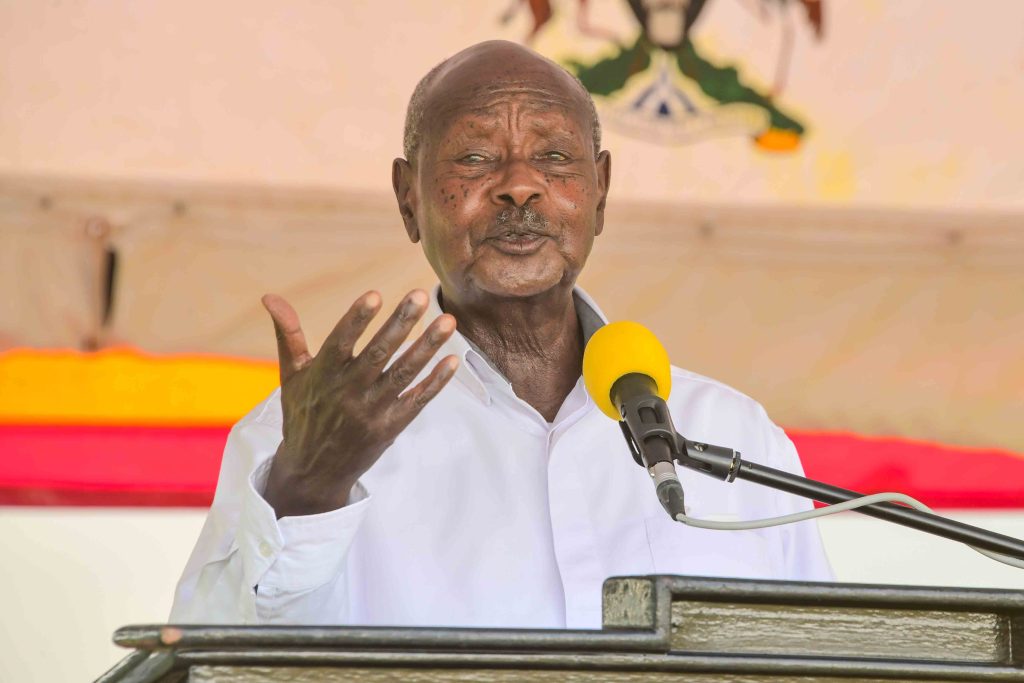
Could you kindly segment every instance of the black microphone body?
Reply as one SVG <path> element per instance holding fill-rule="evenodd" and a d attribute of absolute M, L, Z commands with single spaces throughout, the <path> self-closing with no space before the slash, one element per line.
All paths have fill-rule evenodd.
<path fill-rule="evenodd" d="M 646 468 L 654 480 L 657 496 L 668 514 L 675 520 L 677 514 L 685 514 L 683 490 L 675 470 L 674 462 L 680 453 L 680 446 L 666 402 L 657 393 L 657 385 L 651 377 L 640 373 L 629 373 L 621 377 L 613 384 L 610 397 L 621 416 L 621 423 L 625 425 L 623 432 L 638 463 Z"/>

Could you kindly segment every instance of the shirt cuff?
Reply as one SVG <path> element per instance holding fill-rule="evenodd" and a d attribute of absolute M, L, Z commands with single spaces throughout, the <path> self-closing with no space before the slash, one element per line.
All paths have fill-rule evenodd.
<path fill-rule="evenodd" d="M 247 586 L 272 589 L 276 592 L 304 592 L 321 586 L 340 574 L 352 541 L 369 507 L 371 496 L 358 481 L 350 493 L 348 504 L 339 509 L 311 515 L 277 518 L 273 509 L 262 496 L 273 457 L 257 467 L 250 476 L 244 495 L 238 536 L 244 576 Z"/>

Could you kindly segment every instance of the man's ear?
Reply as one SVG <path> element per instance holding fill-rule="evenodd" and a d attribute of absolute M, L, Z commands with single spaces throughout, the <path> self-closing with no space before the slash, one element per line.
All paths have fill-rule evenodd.
<path fill-rule="evenodd" d="M 600 152 L 596 160 L 597 181 L 599 196 L 596 219 L 595 236 L 600 235 L 603 230 L 604 222 L 604 214 L 606 202 L 610 184 L 611 162 L 610 152 L 606 150 Z"/>
<path fill-rule="evenodd" d="M 416 219 L 416 208 L 417 200 L 414 179 L 414 172 L 409 162 L 402 158 L 397 158 L 393 161 L 392 170 L 392 183 L 401 216 L 409 239 L 414 243 L 418 242 L 420 238 L 418 225 Z"/>

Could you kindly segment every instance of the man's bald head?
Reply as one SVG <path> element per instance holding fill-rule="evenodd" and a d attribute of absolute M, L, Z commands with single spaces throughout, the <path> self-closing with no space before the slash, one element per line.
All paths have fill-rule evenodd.
<path fill-rule="evenodd" d="M 487 90 L 496 86 L 517 83 L 547 87 L 559 92 L 579 106 L 580 114 L 588 119 L 595 155 L 600 151 L 601 137 L 600 121 L 592 98 L 579 80 L 563 68 L 526 47 L 507 41 L 487 41 L 467 48 L 440 63 L 424 76 L 417 85 L 410 100 L 406 114 L 403 149 L 405 158 L 414 164 L 416 154 L 422 142 L 425 128 L 431 123 L 429 116 L 439 103 L 447 100 L 452 86 L 471 91 L 458 93 L 468 97 L 483 96 Z"/>

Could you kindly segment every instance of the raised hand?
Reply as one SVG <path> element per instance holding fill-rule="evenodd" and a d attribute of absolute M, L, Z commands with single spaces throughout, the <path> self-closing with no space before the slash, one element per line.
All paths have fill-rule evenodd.
<path fill-rule="evenodd" d="M 315 357 L 310 353 L 295 310 L 281 297 L 268 294 L 261 300 L 274 322 L 279 356 L 284 439 L 277 450 L 263 495 L 279 517 L 314 514 L 343 507 L 355 482 L 375 462 L 419 412 L 449 382 L 459 362 L 455 356 L 446 356 L 418 385 L 405 390 L 456 329 L 455 317 L 445 314 L 435 319 L 412 345 L 385 370 L 386 365 L 426 310 L 428 297 L 423 290 L 410 291 L 360 354 L 353 355 L 354 346 L 382 305 L 380 294 L 372 291 L 360 296 L 337 324 Z"/>

